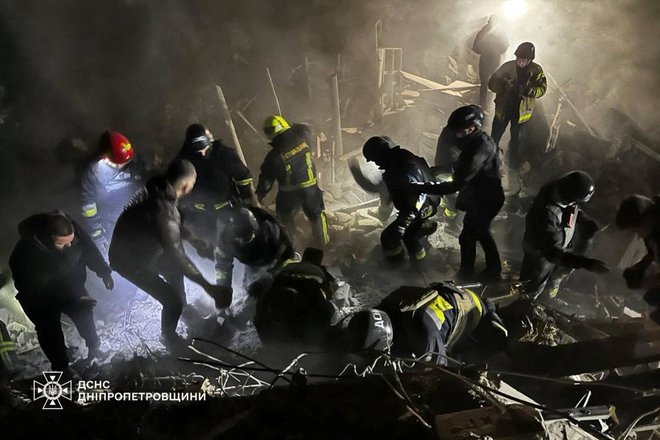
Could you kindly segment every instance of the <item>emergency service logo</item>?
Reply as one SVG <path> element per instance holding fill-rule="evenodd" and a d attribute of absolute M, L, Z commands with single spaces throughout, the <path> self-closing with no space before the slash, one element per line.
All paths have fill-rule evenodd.
<path fill-rule="evenodd" d="M 46 382 L 42 383 L 36 380 L 33 381 L 33 400 L 36 401 L 41 399 L 45 399 L 43 406 L 43 410 L 59 410 L 63 409 L 60 399 L 72 400 L 73 388 L 72 383 L 70 380 L 64 383 L 59 383 L 63 372 L 42 372 Z"/>

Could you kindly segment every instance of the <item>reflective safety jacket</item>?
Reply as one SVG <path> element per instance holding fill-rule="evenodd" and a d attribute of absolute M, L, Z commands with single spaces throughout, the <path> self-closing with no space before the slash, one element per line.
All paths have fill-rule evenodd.
<path fill-rule="evenodd" d="M 91 163 L 85 170 L 81 179 L 81 212 L 86 228 L 92 238 L 96 240 L 104 236 L 109 241 L 115 224 L 125 205 L 138 190 L 144 185 L 145 171 L 144 164 L 136 156 L 131 162 L 119 169 L 112 166 L 104 159 L 100 159 Z"/>
<path fill-rule="evenodd" d="M 197 175 L 196 183 L 191 193 L 180 203 L 184 209 L 205 212 L 216 212 L 239 200 L 246 201 L 251 199 L 251 187 L 253 180 L 250 170 L 240 159 L 235 149 L 225 145 L 217 139 L 213 144 L 209 153 L 204 157 L 183 147 L 178 158 L 190 161 L 196 169 Z"/>
<path fill-rule="evenodd" d="M 547 79 L 541 66 L 533 62 L 523 69 L 517 68 L 515 59 L 504 63 L 491 77 L 488 83 L 489 89 L 496 94 L 495 102 L 496 106 L 496 116 L 502 118 L 511 110 L 509 106 L 513 105 L 514 110 L 518 110 L 518 123 L 522 123 L 526 122 L 531 118 L 535 101 L 546 93 L 547 87 Z"/>
<path fill-rule="evenodd" d="M 317 174 L 313 159 L 311 133 L 309 127 L 304 124 L 293 124 L 291 128 L 275 137 L 271 143 L 272 149 L 267 155 L 261 167 L 260 175 L 256 193 L 259 198 L 263 198 L 272 188 L 274 181 L 278 182 L 279 191 L 292 191 L 317 185 Z"/>

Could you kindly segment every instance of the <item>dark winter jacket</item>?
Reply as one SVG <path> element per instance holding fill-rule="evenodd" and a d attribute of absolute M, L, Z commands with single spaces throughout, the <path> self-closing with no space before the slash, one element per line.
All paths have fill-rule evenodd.
<path fill-rule="evenodd" d="M 486 58 L 498 61 L 499 62 L 500 58 L 506 51 L 508 49 L 509 43 L 507 35 L 499 26 L 493 27 L 489 25 L 485 25 L 476 35 L 473 45 L 473 51 L 482 57 L 482 59 Z"/>
<path fill-rule="evenodd" d="M 434 160 L 434 173 L 452 174 L 454 168 L 457 163 L 461 151 L 457 146 L 457 142 L 458 140 L 455 133 L 446 126 L 442 130 L 437 141 L 436 152 Z"/>
<path fill-rule="evenodd" d="M 232 201 L 243 200 L 251 200 L 251 187 L 253 180 L 250 170 L 240 159 L 235 149 L 227 146 L 217 139 L 213 144 L 209 153 L 204 157 L 199 154 L 188 149 L 184 146 L 181 151 L 178 158 L 190 161 L 196 169 L 197 175 L 197 180 L 192 192 L 182 201 L 182 207 L 199 211 L 214 212 L 229 206 Z"/>
<path fill-rule="evenodd" d="M 109 254 L 111 266 L 122 274 L 138 269 L 158 272 L 158 261 L 164 256 L 174 260 L 186 276 L 197 283 L 204 284 L 205 282 L 201 274 L 185 253 L 182 240 L 189 236 L 183 224 L 174 189 L 164 177 L 158 176 L 149 180 L 144 188 L 137 193 L 129 203 L 117 222 L 110 246 Z"/>
<path fill-rule="evenodd" d="M 271 143 L 272 149 L 266 156 L 261 168 L 256 194 L 261 200 L 272 188 L 273 184 L 277 180 L 279 191 L 291 191 L 317 185 L 317 176 L 313 158 L 311 132 L 308 125 L 302 124 L 293 124 L 289 129 L 275 137 Z"/>
<path fill-rule="evenodd" d="M 52 244 L 52 239 L 48 234 L 46 227 L 50 213 L 33 215 L 22 221 L 18 227 L 20 238 L 11 255 L 9 262 L 19 299 L 40 306 L 53 306 L 65 304 L 87 294 L 84 286 L 86 279 L 86 268 L 90 269 L 100 277 L 108 276 L 112 271 L 90 238 L 78 224 L 74 222 L 74 239 L 70 247 L 63 250 L 56 249 Z"/>
<path fill-rule="evenodd" d="M 556 182 L 543 186 L 535 198 L 526 217 L 526 226 L 523 243 L 523 249 L 526 254 L 539 256 L 557 265 L 572 268 L 585 268 L 590 259 L 577 254 L 569 250 L 576 228 L 585 231 L 583 238 L 588 239 L 592 237 L 598 229 L 597 224 L 582 212 L 577 205 L 561 206 L 558 202 Z"/>
<path fill-rule="evenodd" d="M 455 140 L 460 153 L 454 167 L 451 181 L 439 183 L 433 182 L 422 184 L 416 184 L 421 190 L 430 194 L 442 195 L 449 194 L 459 191 L 457 207 L 462 210 L 467 210 L 491 199 L 495 191 L 501 191 L 501 183 L 502 151 L 488 135 L 479 129 L 464 138 Z"/>

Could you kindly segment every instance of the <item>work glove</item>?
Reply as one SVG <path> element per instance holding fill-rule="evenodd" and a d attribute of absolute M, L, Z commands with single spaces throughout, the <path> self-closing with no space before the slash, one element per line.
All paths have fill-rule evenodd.
<path fill-rule="evenodd" d="M 214 299 L 215 303 L 215 307 L 218 309 L 223 309 L 228 307 L 231 305 L 233 294 L 233 289 L 227 286 L 215 285 L 208 284 L 208 285 L 204 287 L 205 291 Z"/>
<path fill-rule="evenodd" d="M 112 290 L 114 287 L 114 281 L 112 276 L 109 272 L 108 274 L 103 276 L 102 279 L 105 286 L 107 290 Z"/>
<path fill-rule="evenodd" d="M 589 271 L 600 274 L 609 273 L 609 268 L 606 263 L 600 260 L 588 258 L 584 268 Z"/>
<path fill-rule="evenodd" d="M 626 282 L 627 287 L 631 289 L 641 289 L 643 286 L 645 271 L 637 269 L 633 267 L 628 267 L 623 272 L 623 276 Z"/>

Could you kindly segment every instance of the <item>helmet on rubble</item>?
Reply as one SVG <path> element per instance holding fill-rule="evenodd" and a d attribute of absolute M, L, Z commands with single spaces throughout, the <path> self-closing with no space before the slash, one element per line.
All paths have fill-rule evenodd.
<path fill-rule="evenodd" d="M 251 243 L 256 236 L 259 229 L 259 224 L 257 219 L 252 211 L 246 208 L 237 208 L 231 216 L 227 226 L 226 232 L 232 241 L 240 245 L 245 245 Z"/>
<path fill-rule="evenodd" d="M 364 144 L 363 149 L 363 154 L 366 160 L 378 163 L 385 153 L 395 147 L 396 143 L 388 136 L 373 136 Z"/>
<path fill-rule="evenodd" d="M 530 42 L 524 42 L 519 45 L 514 54 L 518 58 L 525 59 L 534 60 L 535 56 L 535 46 Z"/>
<path fill-rule="evenodd" d="M 268 138 L 272 140 L 277 136 L 291 128 L 290 124 L 280 115 L 271 115 L 266 118 L 264 122 L 263 129 Z"/>
<path fill-rule="evenodd" d="M 623 200 L 619 206 L 616 215 L 616 224 L 618 228 L 623 229 L 638 227 L 642 224 L 644 215 L 654 204 L 653 200 L 648 197 L 640 195 L 632 195 Z"/>
<path fill-rule="evenodd" d="M 99 150 L 104 152 L 104 154 L 108 160 L 117 165 L 122 165 L 132 160 L 134 156 L 134 151 L 130 142 L 124 135 L 116 131 L 105 131 L 101 136 L 99 142 Z"/>
<path fill-rule="evenodd" d="M 196 123 L 188 126 L 185 136 L 184 147 L 193 151 L 199 151 L 204 149 L 213 143 L 214 138 L 209 129 L 200 124 Z"/>
<path fill-rule="evenodd" d="M 584 203 L 589 201 L 594 193 L 595 187 L 592 177 L 586 172 L 578 170 L 569 173 L 560 178 L 556 183 L 558 200 L 559 202 L 567 204 L 578 203 Z"/>
<path fill-rule="evenodd" d="M 393 330 L 392 323 L 388 314 L 380 310 L 374 309 L 369 309 L 356 312 L 350 319 L 346 328 L 349 343 L 352 350 L 368 350 L 381 351 L 387 349 L 392 345 L 393 337 Z"/>
<path fill-rule="evenodd" d="M 466 105 L 458 108 L 452 112 L 448 119 L 447 125 L 450 130 L 454 132 L 457 132 L 474 126 L 480 129 L 483 125 L 484 117 L 484 112 L 478 105 Z"/>

